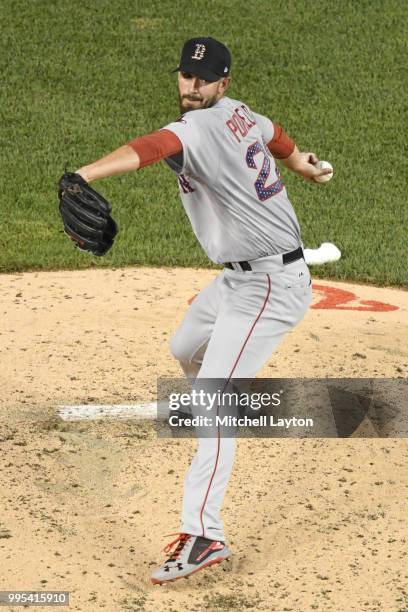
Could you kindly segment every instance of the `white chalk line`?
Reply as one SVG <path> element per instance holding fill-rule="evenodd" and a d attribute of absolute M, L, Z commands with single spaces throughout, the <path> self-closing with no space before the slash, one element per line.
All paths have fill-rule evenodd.
<path fill-rule="evenodd" d="M 153 402 L 151 403 L 128 404 L 106 405 L 97 405 L 93 404 L 85 405 L 59 405 L 57 408 L 58 415 L 62 420 L 69 421 L 92 420 L 115 419 L 142 419 L 147 420 L 162 419 L 166 419 L 168 414 L 168 402 Z"/>

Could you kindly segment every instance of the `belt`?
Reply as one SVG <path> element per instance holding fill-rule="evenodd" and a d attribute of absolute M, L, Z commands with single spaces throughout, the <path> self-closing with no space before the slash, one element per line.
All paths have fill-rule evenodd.
<path fill-rule="evenodd" d="M 282 253 L 282 263 L 285 265 L 296 261 L 303 258 L 304 260 L 304 255 L 302 247 L 298 247 L 296 250 L 286 253 Z M 234 264 L 229 262 L 224 264 L 225 267 L 231 269 L 241 269 L 241 271 L 250 271 L 253 269 L 249 261 L 243 261 L 239 262 L 234 262 Z"/>

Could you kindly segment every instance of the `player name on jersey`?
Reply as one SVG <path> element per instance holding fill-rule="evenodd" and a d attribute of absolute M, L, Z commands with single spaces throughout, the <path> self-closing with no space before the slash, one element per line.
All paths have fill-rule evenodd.
<path fill-rule="evenodd" d="M 246 136 L 250 130 L 256 123 L 251 117 L 249 109 L 243 104 L 240 107 L 236 108 L 232 116 L 226 122 L 227 127 L 230 129 L 237 142 L 240 143 L 242 138 Z"/>

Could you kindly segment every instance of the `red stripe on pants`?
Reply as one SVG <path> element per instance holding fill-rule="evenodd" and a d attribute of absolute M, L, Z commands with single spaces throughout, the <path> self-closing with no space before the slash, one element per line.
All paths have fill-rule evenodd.
<path fill-rule="evenodd" d="M 268 284 L 267 293 L 263 305 L 250 330 L 243 344 L 236 360 L 225 384 L 222 393 L 224 392 L 237 366 L 246 345 L 256 325 L 265 309 L 271 290 L 271 280 L 269 274 L 267 274 Z M 217 431 L 217 450 L 215 463 L 214 467 L 200 513 L 200 520 L 202 528 L 202 537 L 205 537 L 205 532 L 203 520 L 203 514 L 213 480 L 217 469 L 220 450 L 220 427 L 218 424 Z M 219 413 L 219 404 L 217 407 L 217 417 Z"/>

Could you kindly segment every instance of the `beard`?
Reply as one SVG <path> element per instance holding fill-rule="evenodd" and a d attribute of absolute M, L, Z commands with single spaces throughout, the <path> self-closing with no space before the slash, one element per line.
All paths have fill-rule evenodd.
<path fill-rule="evenodd" d="M 215 95 L 209 98 L 204 99 L 200 97 L 186 96 L 179 96 L 179 104 L 180 112 L 183 113 L 193 110 L 198 110 L 212 107 L 217 101 L 217 96 Z"/>

